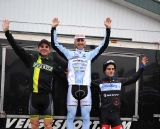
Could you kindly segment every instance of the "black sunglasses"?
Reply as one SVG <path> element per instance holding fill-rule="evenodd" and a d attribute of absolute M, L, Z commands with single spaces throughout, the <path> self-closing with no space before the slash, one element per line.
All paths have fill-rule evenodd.
<path fill-rule="evenodd" d="M 84 40 L 85 39 L 80 39 L 80 38 L 75 41 L 79 42 L 81 41 L 82 43 Z"/>

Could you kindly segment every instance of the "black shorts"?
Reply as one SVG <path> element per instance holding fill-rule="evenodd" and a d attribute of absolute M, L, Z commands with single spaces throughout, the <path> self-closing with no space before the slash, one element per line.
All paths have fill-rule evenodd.
<path fill-rule="evenodd" d="M 80 100 L 84 99 L 88 94 L 88 87 L 86 86 L 72 85 L 72 94 L 75 99 Z"/>
<path fill-rule="evenodd" d="M 67 101 L 67 106 L 73 106 L 71 105 L 76 106 L 78 105 L 78 101 L 80 101 L 80 105 L 83 106 L 91 106 L 92 103 L 91 98 L 91 90 L 89 86 L 70 85 L 68 88 Z"/>
<path fill-rule="evenodd" d="M 115 112 L 107 111 L 101 111 L 100 118 L 100 124 L 103 125 L 101 124 L 111 125 L 111 127 L 116 127 L 114 126 L 122 125 L 120 118 L 119 112 L 113 111 Z"/>
<path fill-rule="evenodd" d="M 40 117 L 39 116 L 39 115 L 43 115 L 44 118 L 53 118 L 53 103 L 52 94 L 42 93 L 31 93 L 29 99 L 29 112 L 30 118 Z"/>

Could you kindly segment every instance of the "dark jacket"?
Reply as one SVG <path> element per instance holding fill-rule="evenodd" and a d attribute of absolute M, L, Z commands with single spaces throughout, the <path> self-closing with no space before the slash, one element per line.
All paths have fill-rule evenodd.
<path fill-rule="evenodd" d="M 98 81 L 99 82 L 92 81 L 92 86 L 97 87 L 97 85 L 100 89 L 100 96 L 101 94 L 100 103 L 101 101 L 100 106 L 100 110 L 103 111 L 119 111 L 120 109 L 120 105 L 121 87 L 124 86 L 134 83 L 139 79 L 142 74 L 144 70 L 144 67 L 146 66 L 142 66 L 136 73 L 136 74 L 131 77 L 125 78 L 111 77 L 113 78 L 106 77 Z"/>
<path fill-rule="evenodd" d="M 49 56 L 45 58 L 44 58 L 39 54 L 32 54 L 28 52 L 19 45 L 14 39 L 10 31 L 9 30 L 5 32 L 5 36 L 6 35 L 8 41 L 12 47 L 15 52 L 29 69 L 30 69 L 30 84 L 29 84 L 31 92 L 38 93 L 42 92 L 51 93 L 52 91 L 53 80 L 56 78 L 56 79 L 60 79 L 61 78 L 66 79 L 65 74 L 63 70 L 61 70 L 61 67 L 56 64 L 53 59 L 49 58 L 51 57 Z"/>

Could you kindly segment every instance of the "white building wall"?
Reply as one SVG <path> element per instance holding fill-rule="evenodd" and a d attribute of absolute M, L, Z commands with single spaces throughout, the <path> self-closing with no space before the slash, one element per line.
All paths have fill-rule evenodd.
<path fill-rule="evenodd" d="M 106 17 L 110 17 L 112 20 L 112 30 L 111 37 L 126 38 L 130 38 L 134 41 L 151 42 L 156 41 L 160 41 L 160 21 L 156 20 L 144 15 L 122 6 L 108 0 L 0 0 L 0 21 L 2 22 L 3 19 L 9 19 L 11 22 L 10 29 L 16 31 L 20 31 L 44 33 L 50 33 L 51 23 L 53 17 L 58 17 L 60 21 L 60 24 L 57 29 L 58 34 L 67 34 L 71 35 L 77 33 L 83 33 L 89 36 L 103 36 L 105 28 L 103 23 Z M 2 29 L 0 26 L 0 32 Z"/>

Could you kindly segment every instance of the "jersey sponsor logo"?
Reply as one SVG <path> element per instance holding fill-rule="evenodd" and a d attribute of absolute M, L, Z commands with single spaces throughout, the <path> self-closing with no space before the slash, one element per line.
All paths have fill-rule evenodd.
<path fill-rule="evenodd" d="M 83 71 L 87 68 L 86 67 L 74 66 L 73 65 L 74 69 L 74 70 L 78 70 Z"/>
<path fill-rule="evenodd" d="M 6 121 L 5 127 L 3 127 L 7 129 L 8 128 L 12 129 L 15 128 L 23 128 L 23 129 L 27 128 L 31 128 L 31 124 L 29 119 L 23 118 L 19 119 L 15 118 L 7 118 Z M 66 129 L 66 120 L 55 119 L 54 121 L 53 119 L 53 123 L 52 127 L 55 129 Z M 90 125 L 90 129 L 100 129 L 99 125 L 99 121 L 93 120 L 91 120 L 90 123 L 91 123 Z M 75 120 L 74 123 L 74 127 L 75 125 L 74 129 L 81 129 L 82 127 L 82 120 Z M 126 121 L 122 121 L 123 129 L 130 129 L 131 127 L 131 122 Z M 43 119 L 40 119 L 39 124 L 39 129 L 45 128 L 44 127 Z"/>
<path fill-rule="evenodd" d="M 103 96 L 105 97 L 109 95 L 104 94 Z"/>
<path fill-rule="evenodd" d="M 54 67 L 44 64 L 40 64 L 36 62 L 34 62 L 33 67 L 38 67 L 36 68 L 44 69 L 48 71 L 52 72 L 53 68 Z"/>
<path fill-rule="evenodd" d="M 77 70 L 80 68 L 78 66 L 74 66 L 74 69 Z"/>
<path fill-rule="evenodd" d="M 119 94 L 112 94 L 112 96 L 119 96 Z"/>
<path fill-rule="evenodd" d="M 119 94 L 108 94 L 111 96 L 119 96 Z"/>
<path fill-rule="evenodd" d="M 76 53 L 73 54 L 75 55 L 73 56 L 78 57 L 78 54 Z"/>
<path fill-rule="evenodd" d="M 88 65 L 86 63 L 82 63 L 82 66 L 86 67 Z"/>
<path fill-rule="evenodd" d="M 100 85 L 101 91 L 105 91 L 116 90 L 121 90 L 121 83 L 105 83 Z"/>
<path fill-rule="evenodd" d="M 106 94 L 108 95 L 104 94 L 104 97 L 109 96 L 119 96 L 119 94 Z"/>
<path fill-rule="evenodd" d="M 74 70 L 78 70 L 84 72 L 85 69 L 86 71 L 86 67 L 87 65 L 86 60 L 76 59 L 74 60 L 73 61 L 72 65 L 74 69 Z"/>
<path fill-rule="evenodd" d="M 84 59 L 86 56 L 84 53 L 83 55 Z"/>
<path fill-rule="evenodd" d="M 114 100 L 114 104 L 115 106 L 119 105 L 119 98 L 115 98 Z"/>
<path fill-rule="evenodd" d="M 85 70 L 87 68 L 85 67 L 80 67 L 81 70 Z"/>
<path fill-rule="evenodd" d="M 73 63 L 87 63 L 89 61 L 82 59 L 73 59 Z"/>

